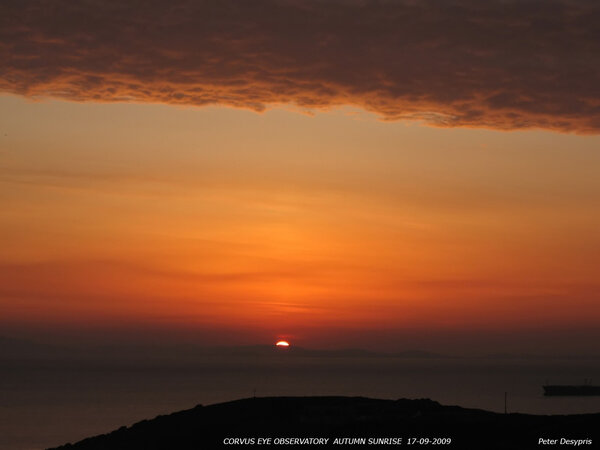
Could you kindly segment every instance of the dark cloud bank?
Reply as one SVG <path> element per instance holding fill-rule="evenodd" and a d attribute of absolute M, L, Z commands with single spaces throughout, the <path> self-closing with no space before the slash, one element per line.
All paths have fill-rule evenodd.
<path fill-rule="evenodd" d="M 224 104 L 260 111 L 274 104 L 291 103 L 315 109 L 345 104 L 357 105 L 390 120 L 415 119 L 439 126 L 466 126 L 514 129 L 534 127 L 580 133 L 599 133 L 600 127 L 600 2 L 567 0 L 522 1 L 496 0 L 343 1 L 257 0 L 248 1 L 58 0 L 3 0 L 0 6 L 0 91 L 35 97 L 48 96 L 80 101 L 134 101 L 192 105 Z"/>

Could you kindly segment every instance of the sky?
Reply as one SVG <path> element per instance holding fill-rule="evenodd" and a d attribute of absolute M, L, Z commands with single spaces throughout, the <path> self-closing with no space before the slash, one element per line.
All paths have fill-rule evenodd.
<path fill-rule="evenodd" d="M 450 2 L 365 1 L 149 2 L 124 1 L 46 2 L 3 1 L 0 18 L 0 288 L 1 334 L 47 340 L 151 340 L 225 345 L 273 343 L 280 338 L 310 348 L 358 347 L 387 350 L 421 349 L 457 353 L 496 351 L 589 354 L 600 336 L 600 176 L 600 65 L 599 6 L 593 2 Z"/>

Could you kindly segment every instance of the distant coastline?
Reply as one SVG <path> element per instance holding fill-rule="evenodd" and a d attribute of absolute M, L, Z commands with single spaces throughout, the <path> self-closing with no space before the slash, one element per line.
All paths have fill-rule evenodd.
<path fill-rule="evenodd" d="M 520 359 L 536 360 L 553 359 L 600 359 L 600 354 L 558 354 L 554 355 L 509 353 L 486 353 L 470 355 L 446 353 L 411 348 L 400 351 L 375 351 L 363 348 L 336 348 L 328 349 L 293 346 L 282 351 L 271 344 L 212 346 L 188 344 L 140 344 L 124 343 L 118 344 L 52 345 L 0 335 L 0 359 L 53 359 L 66 358 L 93 359 L 100 357 L 107 359 L 160 359 L 195 358 L 207 356 L 227 357 L 240 356 L 254 357 L 286 354 L 296 357 L 333 358 L 375 358 L 454 359 L 484 359 L 497 360 Z"/>

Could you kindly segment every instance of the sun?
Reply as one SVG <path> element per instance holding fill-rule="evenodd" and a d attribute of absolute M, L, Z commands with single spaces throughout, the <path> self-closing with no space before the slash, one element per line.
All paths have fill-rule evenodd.
<path fill-rule="evenodd" d="M 282 340 L 278 340 L 275 345 L 278 347 L 282 348 L 286 348 L 290 346 L 290 343 L 288 341 Z"/>

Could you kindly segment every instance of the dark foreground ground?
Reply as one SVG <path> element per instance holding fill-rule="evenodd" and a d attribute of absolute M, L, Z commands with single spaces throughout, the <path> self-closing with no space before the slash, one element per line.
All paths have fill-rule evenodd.
<path fill-rule="evenodd" d="M 202 406 L 140 422 L 130 427 L 123 427 L 108 434 L 89 438 L 74 444 L 67 444 L 58 448 L 65 450 L 193 450 L 235 448 L 404 448 L 495 449 L 572 448 L 583 449 L 600 448 L 600 414 L 557 416 L 543 416 L 519 414 L 499 414 L 485 411 L 442 405 L 430 400 L 383 400 L 355 397 L 276 397 L 272 398 L 254 398 L 207 406 Z M 322 439 L 319 444 L 302 438 L 329 438 L 326 445 Z M 540 443 L 540 439 L 556 439 L 555 443 Z M 377 446 L 376 439 L 386 439 L 384 443 Z M 297 441 L 281 439 L 293 437 Z"/>

